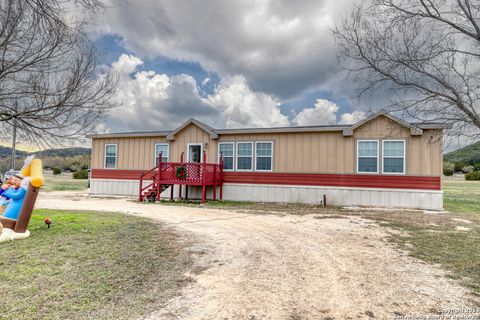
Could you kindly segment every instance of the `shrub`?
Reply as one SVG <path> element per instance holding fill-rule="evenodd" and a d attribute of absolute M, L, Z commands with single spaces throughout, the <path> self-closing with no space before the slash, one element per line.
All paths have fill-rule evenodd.
<path fill-rule="evenodd" d="M 476 171 L 471 173 L 465 174 L 465 180 L 480 180 L 480 171 Z"/>
<path fill-rule="evenodd" d="M 462 172 L 463 167 L 466 165 L 465 163 L 461 162 L 455 162 L 455 172 Z"/>
<path fill-rule="evenodd" d="M 474 170 L 476 171 L 480 171 L 480 162 L 476 163 L 472 166 L 474 166 Z"/>
<path fill-rule="evenodd" d="M 443 174 L 446 176 L 452 176 L 454 174 L 455 168 L 455 164 L 450 162 L 444 162 L 443 165 Z"/>
<path fill-rule="evenodd" d="M 474 171 L 474 167 L 470 165 L 466 166 L 465 165 L 462 169 L 462 172 L 465 173 L 472 173 Z"/>
<path fill-rule="evenodd" d="M 73 178 L 76 179 L 88 179 L 88 170 L 82 169 L 84 170 L 80 170 L 73 173 Z"/>
<path fill-rule="evenodd" d="M 58 175 L 61 174 L 61 169 L 59 168 L 55 168 L 57 167 L 53 168 L 52 169 L 54 175 Z"/>

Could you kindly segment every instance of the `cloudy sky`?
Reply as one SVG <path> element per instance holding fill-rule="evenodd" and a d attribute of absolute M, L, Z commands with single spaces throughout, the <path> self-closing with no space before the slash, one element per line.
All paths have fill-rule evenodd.
<path fill-rule="evenodd" d="M 114 99 L 120 106 L 108 116 L 101 129 L 114 132 L 136 130 L 171 130 L 191 116 L 218 128 L 302 125 L 349 123 L 361 117 L 363 111 L 376 106 L 374 101 L 357 101 L 354 97 L 354 85 L 338 72 L 334 43 L 330 29 L 350 5 L 351 0 L 298 0 L 294 1 L 272 0 L 257 1 L 251 0 L 236 1 L 212 0 L 193 1 L 189 0 L 110 0 L 103 11 L 92 18 L 94 22 L 87 30 L 102 55 L 102 64 L 115 70 L 120 76 L 119 90 Z"/>

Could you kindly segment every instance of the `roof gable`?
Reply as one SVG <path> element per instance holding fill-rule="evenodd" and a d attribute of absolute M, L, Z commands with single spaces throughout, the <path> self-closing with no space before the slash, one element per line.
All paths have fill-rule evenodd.
<path fill-rule="evenodd" d="M 214 132 L 214 129 L 207 125 L 195 119 L 191 118 L 174 130 L 167 135 L 166 138 L 168 140 L 175 140 L 175 135 L 191 124 L 192 124 L 198 127 L 204 131 L 209 134 L 212 139 L 218 139 L 219 135 Z"/>
<path fill-rule="evenodd" d="M 364 119 L 359 121 L 350 127 L 342 131 L 343 136 L 352 136 L 354 130 L 375 119 L 381 116 L 383 116 L 409 129 L 411 134 L 412 135 L 423 135 L 423 130 L 395 116 L 388 113 L 383 110 L 379 110 L 381 111 L 375 113 L 368 117 Z"/>

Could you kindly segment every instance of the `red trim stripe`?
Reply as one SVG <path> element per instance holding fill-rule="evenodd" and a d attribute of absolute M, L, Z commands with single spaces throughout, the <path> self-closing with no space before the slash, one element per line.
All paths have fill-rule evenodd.
<path fill-rule="evenodd" d="M 142 172 L 146 172 L 148 170 L 128 170 L 106 169 L 92 169 L 91 174 L 91 178 L 94 179 L 112 179 L 135 180 L 139 180 Z"/>
<path fill-rule="evenodd" d="M 269 173 L 247 172 L 224 172 L 224 182 L 231 183 L 262 184 L 298 185 L 321 186 L 356 187 L 375 188 L 388 188 L 411 189 L 420 189 L 441 190 L 441 177 L 419 176 L 381 175 L 339 174 L 307 174 L 285 173 Z"/>
<path fill-rule="evenodd" d="M 224 183 L 254 184 L 298 185 L 317 186 L 359 187 L 368 188 L 416 189 L 429 190 L 441 190 L 441 177 L 427 176 L 384 175 L 336 174 L 310 174 L 288 173 L 258 172 L 224 172 Z M 138 180 L 143 170 L 92 169 L 91 179 L 115 179 Z"/>

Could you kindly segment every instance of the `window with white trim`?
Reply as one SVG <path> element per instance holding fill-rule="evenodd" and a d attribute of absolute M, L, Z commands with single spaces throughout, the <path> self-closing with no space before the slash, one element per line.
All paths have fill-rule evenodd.
<path fill-rule="evenodd" d="M 156 167 L 158 164 L 158 157 L 161 152 L 162 154 L 162 162 L 167 162 L 169 157 L 169 144 L 165 143 L 157 143 L 159 144 L 155 144 L 155 153 L 154 151 L 155 158 L 154 162 Z"/>
<path fill-rule="evenodd" d="M 379 148 L 379 144 L 378 140 L 357 140 L 357 173 L 379 173 L 378 166 Z"/>
<path fill-rule="evenodd" d="M 226 171 L 230 171 L 234 169 L 234 143 L 232 142 L 222 142 L 218 144 L 218 161 L 220 164 L 220 157 L 223 156 L 224 167 L 222 168 Z"/>
<path fill-rule="evenodd" d="M 105 147 L 105 159 L 104 168 L 112 169 L 116 169 L 117 157 L 117 145 L 115 144 L 106 144 Z"/>
<path fill-rule="evenodd" d="M 256 142 L 255 145 L 256 160 L 255 161 L 255 170 L 258 171 L 272 171 L 273 146 L 273 142 Z"/>
<path fill-rule="evenodd" d="M 237 143 L 236 152 L 236 169 L 240 171 L 251 171 L 253 167 L 253 142 L 239 142 Z"/>
<path fill-rule="evenodd" d="M 405 174 L 405 140 L 383 140 L 382 143 L 382 173 Z"/>

